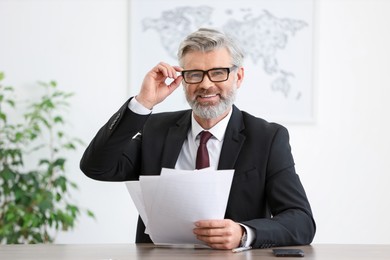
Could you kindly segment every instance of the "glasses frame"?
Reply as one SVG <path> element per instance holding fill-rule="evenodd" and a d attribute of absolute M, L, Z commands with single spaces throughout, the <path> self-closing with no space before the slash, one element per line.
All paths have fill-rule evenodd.
<path fill-rule="evenodd" d="M 188 84 L 197 84 L 201 83 L 204 79 L 205 75 L 207 75 L 210 81 L 215 83 L 227 81 L 229 78 L 230 72 L 234 71 L 237 67 L 236 65 L 231 66 L 233 67 L 228 67 L 214 68 L 207 70 L 183 70 L 181 73 L 182 76 L 184 81 Z M 210 76 L 209 72 L 215 70 L 220 70 L 222 69 L 227 71 L 227 74 L 226 79 L 222 80 L 212 80 Z M 202 72 L 203 74 L 203 75 L 200 81 L 194 82 L 187 82 L 185 78 L 185 74 L 191 72 Z"/>

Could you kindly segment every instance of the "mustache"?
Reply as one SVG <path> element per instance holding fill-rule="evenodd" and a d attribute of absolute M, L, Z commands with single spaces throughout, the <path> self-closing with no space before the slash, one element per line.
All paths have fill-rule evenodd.
<path fill-rule="evenodd" d="M 216 90 L 215 88 L 210 88 L 208 89 L 201 89 L 194 92 L 195 95 L 206 95 L 215 94 L 219 94 Z"/>

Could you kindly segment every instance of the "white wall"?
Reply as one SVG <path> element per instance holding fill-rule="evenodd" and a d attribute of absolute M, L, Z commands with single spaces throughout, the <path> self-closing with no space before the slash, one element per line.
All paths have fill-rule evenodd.
<path fill-rule="evenodd" d="M 47 81 L 55 79 L 61 88 L 75 93 L 73 107 L 69 115 L 69 120 L 72 124 L 70 136 L 79 136 L 87 144 L 99 129 L 127 98 L 127 0 L 0 0 L 0 71 L 5 71 L 6 77 L 5 82 L 16 87 L 28 96 L 35 95 L 32 88 L 37 80 Z M 79 169 L 79 162 L 85 147 L 81 147 L 76 153 L 69 153 L 68 160 L 69 176 L 79 184 L 79 192 L 75 192 L 73 198 L 81 205 L 94 211 L 97 217 L 96 221 L 86 217 L 81 218 L 76 230 L 72 232 L 59 234 L 57 243 L 80 243 L 119 242 L 134 241 L 136 214 L 123 183 L 104 183 L 91 180 L 84 176 Z"/>
<path fill-rule="evenodd" d="M 390 226 L 387 221 L 390 217 L 389 162 L 390 132 L 390 80 L 388 76 L 390 65 L 390 33 L 390 0 L 317 0 L 315 6 L 315 20 L 314 71 L 316 122 L 311 124 L 288 124 L 296 167 L 310 199 L 318 226 L 315 243 L 390 243 Z M 127 97 L 128 90 L 127 79 L 128 72 L 127 61 L 127 0 L 0 0 L 0 71 L 5 71 L 7 77 L 5 82 L 23 91 L 22 97 L 34 96 L 34 81 L 55 79 L 62 88 L 76 93 L 70 116 L 72 124 L 69 134 L 78 136 L 88 143 L 99 128 Z M 123 184 L 96 182 L 85 177 L 77 167 L 84 147 L 69 155 L 69 176 L 79 184 L 80 191 L 74 193 L 73 198 L 81 205 L 94 211 L 97 217 L 96 221 L 83 216 L 74 231 L 57 235 L 57 243 L 121 243 L 134 242 L 137 213 Z"/>
<path fill-rule="evenodd" d="M 389 187 L 390 179 L 388 162 L 390 158 L 390 114 L 390 88 L 389 70 L 390 66 L 390 37 L 388 30 L 390 23 L 390 1 L 372 0 L 347 1 L 326 0 L 318 2 L 316 10 L 317 27 L 315 40 L 316 56 L 315 80 L 317 91 L 317 123 L 311 126 L 290 126 L 298 171 L 303 175 L 305 185 L 312 202 L 318 225 L 317 242 L 363 243 L 390 243 L 390 226 L 387 222 L 390 218 Z"/>

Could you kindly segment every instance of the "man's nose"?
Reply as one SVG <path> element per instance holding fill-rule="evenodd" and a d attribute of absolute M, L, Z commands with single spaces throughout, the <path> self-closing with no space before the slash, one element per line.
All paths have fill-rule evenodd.
<path fill-rule="evenodd" d="M 206 73 L 203 78 L 202 82 L 200 83 L 200 87 L 207 89 L 208 88 L 212 87 L 214 84 L 210 79 L 208 74 Z"/>

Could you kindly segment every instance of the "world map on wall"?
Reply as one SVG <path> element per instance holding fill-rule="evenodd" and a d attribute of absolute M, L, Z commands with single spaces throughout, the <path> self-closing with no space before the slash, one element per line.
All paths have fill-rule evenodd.
<path fill-rule="evenodd" d="M 280 18 L 274 15 L 270 11 L 263 9 L 261 13 L 256 13 L 250 8 L 241 8 L 240 10 L 226 9 L 223 10 L 224 19 L 218 19 L 223 20 L 223 24 L 218 26 L 239 41 L 247 57 L 255 64 L 260 65 L 264 73 L 272 77 L 270 87 L 272 91 L 280 93 L 287 99 L 292 92 L 293 86 L 289 80 L 295 76 L 294 71 L 290 71 L 284 68 L 278 60 L 277 54 L 285 49 L 289 43 L 289 40 L 302 30 L 308 27 L 308 23 L 302 20 L 287 18 Z M 176 59 L 178 44 L 182 41 L 185 36 L 201 27 L 216 27 L 216 23 L 213 19 L 215 10 L 212 6 L 182 6 L 162 11 L 158 18 L 144 17 L 141 22 L 144 31 L 152 30 L 159 35 L 162 47 L 170 57 Z M 294 98 L 298 100 L 302 93 L 295 91 Z"/>

